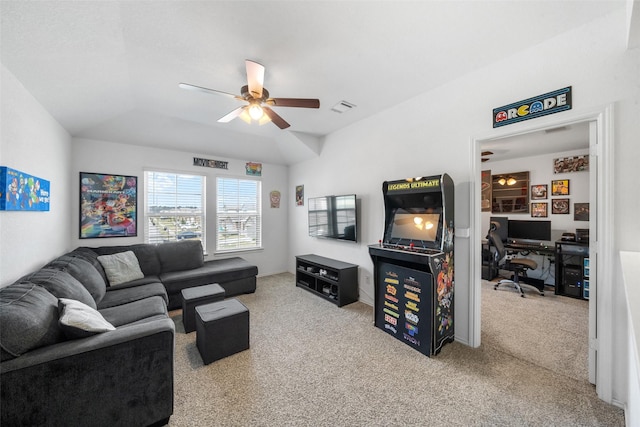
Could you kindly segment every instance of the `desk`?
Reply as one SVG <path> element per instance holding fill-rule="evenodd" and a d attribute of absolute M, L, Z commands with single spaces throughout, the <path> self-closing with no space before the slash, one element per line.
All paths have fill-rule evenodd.
<path fill-rule="evenodd" d="M 508 242 L 504 244 L 507 251 L 522 252 L 533 252 L 545 256 L 555 256 L 556 252 L 556 248 L 551 242 L 533 243 L 522 243 Z"/>

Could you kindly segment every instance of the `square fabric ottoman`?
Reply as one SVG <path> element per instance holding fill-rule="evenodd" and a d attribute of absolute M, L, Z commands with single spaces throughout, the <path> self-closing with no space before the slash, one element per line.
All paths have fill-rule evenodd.
<path fill-rule="evenodd" d="M 218 283 L 183 289 L 181 292 L 182 296 L 182 311 L 185 333 L 193 332 L 196 328 L 195 317 L 195 310 L 196 306 L 200 305 L 224 300 L 225 296 L 225 291 Z"/>
<path fill-rule="evenodd" d="M 249 311 L 238 299 L 230 299 L 222 301 L 196 306 L 196 344 L 204 363 L 208 364 L 212 362 L 239 352 L 249 348 Z"/>

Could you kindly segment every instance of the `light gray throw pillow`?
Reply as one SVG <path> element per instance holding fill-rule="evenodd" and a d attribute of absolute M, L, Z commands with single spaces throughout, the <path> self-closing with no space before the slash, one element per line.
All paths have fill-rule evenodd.
<path fill-rule="evenodd" d="M 144 278 L 144 275 L 141 270 L 138 260 L 133 251 L 127 251 L 114 254 L 98 256 L 98 260 L 102 265 L 111 286 L 113 286 L 134 280 Z"/>
<path fill-rule="evenodd" d="M 66 336 L 71 339 L 87 337 L 99 333 L 110 331 L 116 329 L 112 324 L 105 320 L 103 316 L 98 311 L 79 301 L 64 298 L 60 298 L 58 303 L 59 315 L 59 323 L 60 327 Z"/>

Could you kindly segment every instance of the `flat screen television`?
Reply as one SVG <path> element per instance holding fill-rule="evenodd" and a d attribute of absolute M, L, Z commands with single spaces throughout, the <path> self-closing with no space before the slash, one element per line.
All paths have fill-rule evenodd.
<path fill-rule="evenodd" d="M 542 241 L 544 242 L 551 241 L 551 221 L 535 220 L 508 220 L 508 240 L 516 242 L 527 242 L 531 241 L 535 242 Z"/>
<path fill-rule="evenodd" d="M 357 220 L 356 197 L 355 193 L 350 195 L 328 196 L 308 198 L 308 221 L 309 235 L 313 237 L 343 240 L 357 242 Z"/>

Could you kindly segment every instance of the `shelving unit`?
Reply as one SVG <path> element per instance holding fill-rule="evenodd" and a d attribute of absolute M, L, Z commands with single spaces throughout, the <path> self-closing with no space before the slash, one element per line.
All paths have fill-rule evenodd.
<path fill-rule="evenodd" d="M 327 300 L 332 302 L 340 307 L 354 302 L 358 300 L 358 266 L 356 265 L 312 254 L 296 256 L 296 286 L 307 290 Z"/>

